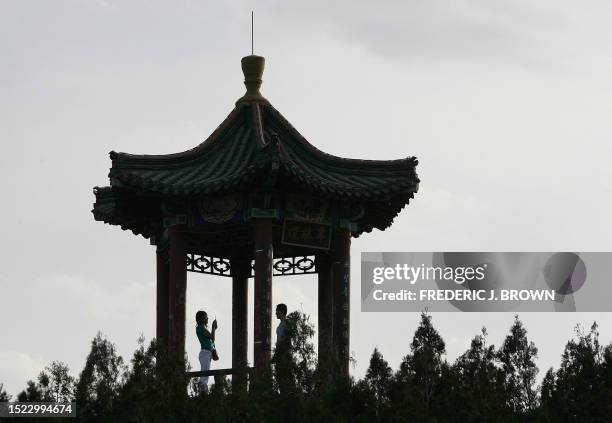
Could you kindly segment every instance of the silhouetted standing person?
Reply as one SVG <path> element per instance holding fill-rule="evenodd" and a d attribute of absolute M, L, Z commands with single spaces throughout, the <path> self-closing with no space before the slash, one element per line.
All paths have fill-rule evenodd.
<path fill-rule="evenodd" d="M 276 316 L 279 320 L 279 324 L 276 330 L 276 334 L 277 338 L 276 343 L 278 349 L 279 344 L 283 342 L 286 334 L 286 328 L 287 306 L 283 303 L 279 303 L 276 308 Z"/>
<path fill-rule="evenodd" d="M 201 349 L 199 355 L 199 359 L 201 367 L 201 371 L 206 371 L 210 369 L 210 365 L 212 353 L 214 346 L 215 334 L 217 327 L 217 323 L 216 318 L 212 324 L 212 331 L 209 332 L 207 328 L 208 320 L 207 312 L 199 310 L 196 314 L 196 333 L 201 346 Z M 208 376 L 200 377 L 199 384 L 202 392 L 208 393 Z"/>
<path fill-rule="evenodd" d="M 277 305 L 276 310 L 276 316 L 279 321 L 276 331 L 276 346 L 273 360 L 275 364 L 277 384 L 281 393 L 285 394 L 290 390 L 291 384 L 291 363 L 291 343 L 289 334 L 287 332 L 287 306 L 282 303 Z"/>

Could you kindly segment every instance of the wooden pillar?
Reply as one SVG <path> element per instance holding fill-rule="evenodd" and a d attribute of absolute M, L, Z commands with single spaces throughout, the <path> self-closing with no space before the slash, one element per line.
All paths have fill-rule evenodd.
<path fill-rule="evenodd" d="M 349 372 L 350 344 L 350 252 L 351 234 L 348 229 L 341 229 L 335 232 L 334 237 L 332 257 L 333 293 L 333 339 L 336 355 L 339 359 L 340 373 L 348 376 Z"/>
<path fill-rule="evenodd" d="M 232 259 L 230 264 L 232 273 L 232 368 L 237 369 L 247 367 L 248 335 L 247 323 L 248 301 L 248 281 L 251 271 L 250 260 L 244 259 L 240 260 L 236 259 Z M 244 374 L 232 375 L 232 383 L 233 387 L 243 391 L 246 387 L 246 379 Z"/>
<path fill-rule="evenodd" d="M 156 253 L 157 269 L 157 292 L 156 315 L 156 336 L 158 343 L 167 349 L 168 343 L 169 319 L 169 257 L 167 248 L 162 249 L 159 246 Z"/>
<path fill-rule="evenodd" d="M 271 353 L 272 349 L 271 342 L 272 308 L 272 275 L 273 253 L 272 220 L 262 219 L 254 222 L 255 265 L 254 286 L 254 365 L 256 373 L 262 373 L 267 370 L 271 360 Z"/>
<path fill-rule="evenodd" d="M 186 318 L 185 314 L 186 302 L 186 279 L 187 281 L 185 234 L 181 232 L 181 226 L 174 226 L 169 229 L 169 257 L 170 261 L 169 266 L 169 350 L 183 357 L 185 349 L 185 326 Z"/>
<path fill-rule="evenodd" d="M 316 265 L 318 280 L 318 349 L 319 363 L 330 357 L 332 353 L 333 337 L 333 298 L 332 269 L 330 256 L 327 254 L 318 254 L 316 257 Z"/>

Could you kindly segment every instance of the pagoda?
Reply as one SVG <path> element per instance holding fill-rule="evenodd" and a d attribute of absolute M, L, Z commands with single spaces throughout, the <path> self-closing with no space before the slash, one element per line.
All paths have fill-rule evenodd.
<path fill-rule="evenodd" d="M 254 279 L 254 368 L 263 372 L 270 364 L 272 348 L 272 279 L 277 276 L 313 273 L 318 277 L 318 336 L 319 354 L 331 354 L 339 360 L 338 372 L 348 374 L 350 351 L 350 239 L 375 229 L 385 230 L 418 190 L 417 161 L 414 157 L 385 161 L 341 158 L 322 152 L 309 143 L 260 93 L 265 59 L 252 54 L 241 59 L 246 91 L 229 115 L 205 141 L 188 151 L 164 155 L 139 155 L 111 152 L 110 185 L 105 187 L 95 187 L 94 220 L 118 226 L 150 240 L 157 253 L 157 339 L 173 351 L 184 354 L 187 272 L 198 272 L 232 278 L 232 369 L 247 366 L 247 320 L 249 279 Z"/>

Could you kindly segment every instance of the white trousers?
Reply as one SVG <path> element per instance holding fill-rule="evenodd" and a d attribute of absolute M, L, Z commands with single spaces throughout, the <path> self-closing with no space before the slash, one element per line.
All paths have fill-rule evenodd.
<path fill-rule="evenodd" d="M 202 349 L 199 354 L 199 359 L 201 367 L 201 371 L 206 371 L 210 369 L 211 357 L 211 351 L 204 349 Z M 208 376 L 199 378 L 199 384 L 201 389 L 206 393 L 208 392 Z"/>

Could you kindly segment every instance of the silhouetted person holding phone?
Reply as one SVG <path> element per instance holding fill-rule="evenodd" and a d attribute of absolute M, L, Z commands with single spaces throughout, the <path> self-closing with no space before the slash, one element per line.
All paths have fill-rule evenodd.
<path fill-rule="evenodd" d="M 212 329 L 210 332 L 207 328 L 208 320 L 208 316 L 206 312 L 201 310 L 196 313 L 196 332 L 201 348 L 199 355 L 199 360 L 201 367 L 201 371 L 206 371 L 210 369 L 210 364 L 214 348 L 215 334 L 217 327 L 217 323 L 216 318 L 212 324 Z M 203 393 L 208 393 L 208 376 L 200 377 L 199 382 L 200 388 Z"/>

